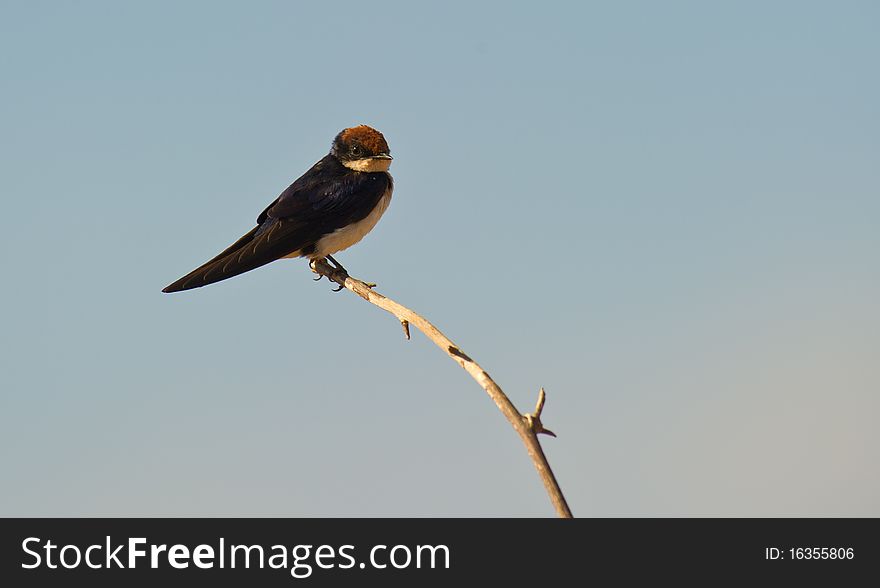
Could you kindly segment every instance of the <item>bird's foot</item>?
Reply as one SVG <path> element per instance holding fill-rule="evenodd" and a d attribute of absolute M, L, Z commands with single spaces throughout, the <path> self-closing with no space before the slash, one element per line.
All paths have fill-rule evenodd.
<path fill-rule="evenodd" d="M 309 267 L 313 273 L 314 273 L 318 274 L 316 278 L 313 278 L 313 281 L 320 281 L 324 276 L 325 275 L 319 273 L 316 267 L 316 262 L 318 261 L 314 259 L 310 259 L 309 263 Z"/>
<path fill-rule="evenodd" d="M 349 275 L 346 269 L 334 258 L 330 255 L 327 255 L 325 259 L 332 264 L 333 267 L 336 272 L 341 272 L 346 277 L 350 276 Z M 333 289 L 334 292 L 338 292 L 345 288 L 341 284 L 337 286 L 339 287 Z"/>
<path fill-rule="evenodd" d="M 336 260 L 332 256 L 328 255 L 322 260 L 329 264 L 335 275 L 336 274 L 342 273 L 345 278 L 349 277 L 347 270 Z M 313 259 L 309 261 L 309 266 L 312 271 L 319 274 L 318 277 L 314 278 L 314 281 L 320 281 L 325 275 L 318 272 L 317 267 L 317 263 L 322 259 Z M 344 286 L 340 285 L 332 290 L 337 293 L 342 290 Z"/>
<path fill-rule="evenodd" d="M 324 258 L 329 262 L 332 263 L 335 269 L 344 273 L 348 274 L 347 270 L 334 258 L 330 255 L 328 255 Z"/>

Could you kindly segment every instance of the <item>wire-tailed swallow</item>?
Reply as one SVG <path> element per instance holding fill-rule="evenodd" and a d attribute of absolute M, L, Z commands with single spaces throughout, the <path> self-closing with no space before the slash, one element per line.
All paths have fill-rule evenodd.
<path fill-rule="evenodd" d="M 391 201 L 393 181 L 388 171 L 392 160 L 384 136 L 373 128 L 362 125 L 341 131 L 334 140 L 330 152 L 287 188 L 257 218 L 257 226 L 217 256 L 162 290 L 167 293 L 200 287 L 232 277 L 281 258 L 307 257 L 311 260 L 327 258 L 336 263 L 330 255 L 356 244 L 375 226 Z"/>

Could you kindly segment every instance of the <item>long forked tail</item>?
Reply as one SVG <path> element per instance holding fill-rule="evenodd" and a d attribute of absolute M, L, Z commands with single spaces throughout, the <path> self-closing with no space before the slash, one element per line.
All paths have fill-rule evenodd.
<path fill-rule="evenodd" d="M 208 285 L 234 276 L 259 266 L 260 264 L 250 267 L 240 261 L 236 263 L 236 258 L 243 257 L 242 253 L 246 252 L 247 245 L 252 242 L 259 227 L 255 227 L 228 248 L 213 258 L 166 287 L 161 291 L 167 293 L 182 291 Z"/>
<path fill-rule="evenodd" d="M 303 246 L 304 236 L 299 223 L 277 220 L 257 226 L 221 253 L 193 271 L 163 289 L 167 293 L 191 289 L 221 281 L 251 270 L 296 252 Z"/>
<path fill-rule="evenodd" d="M 257 226 L 225 250 L 212 259 L 163 289 L 166 294 L 200 287 L 227 279 L 269 263 L 290 253 L 290 247 L 284 247 L 277 237 L 283 221 L 270 226 Z"/>

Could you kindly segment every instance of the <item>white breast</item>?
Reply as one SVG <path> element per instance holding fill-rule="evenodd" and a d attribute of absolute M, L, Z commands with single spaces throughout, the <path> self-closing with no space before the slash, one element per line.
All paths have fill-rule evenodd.
<path fill-rule="evenodd" d="M 389 205 L 393 189 L 389 187 L 372 211 L 363 219 L 326 235 L 317 241 L 315 252 L 308 256 L 313 259 L 318 259 L 345 249 L 357 243 L 369 232 L 373 229 Z"/>

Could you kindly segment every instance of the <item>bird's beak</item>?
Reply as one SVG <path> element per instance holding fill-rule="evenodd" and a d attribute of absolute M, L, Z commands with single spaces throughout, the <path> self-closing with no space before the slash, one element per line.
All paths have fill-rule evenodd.
<path fill-rule="evenodd" d="M 386 153 L 382 153 L 375 156 L 372 158 L 374 159 L 393 160 L 393 157 Z"/>

